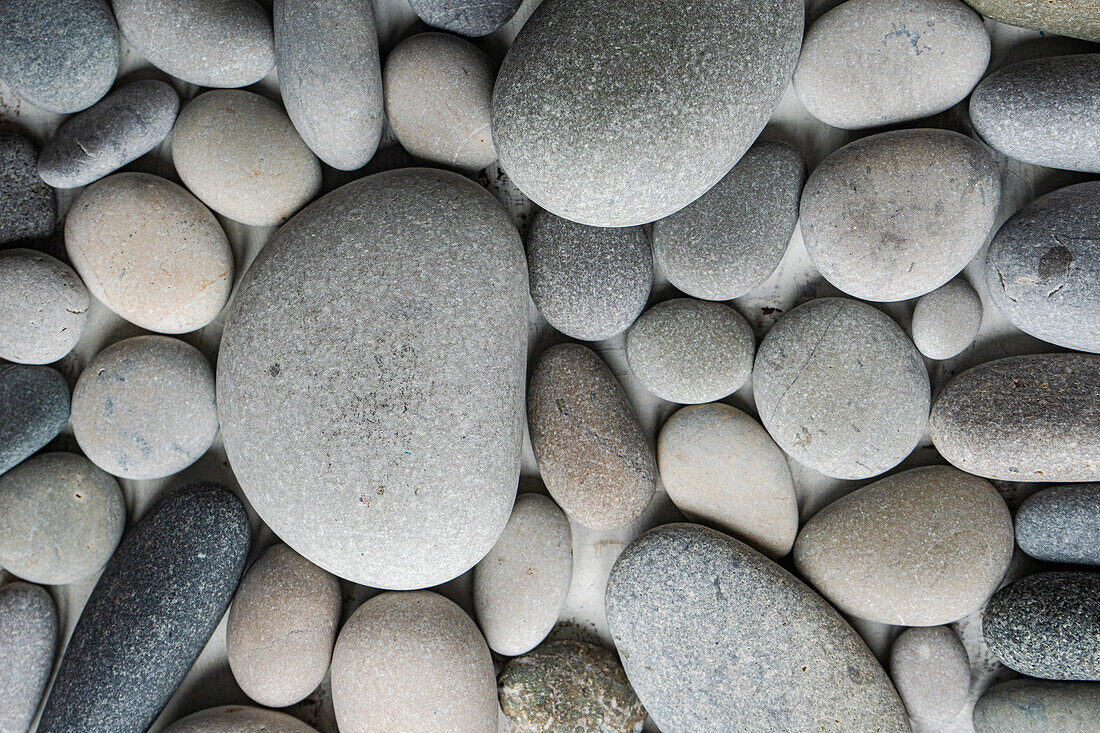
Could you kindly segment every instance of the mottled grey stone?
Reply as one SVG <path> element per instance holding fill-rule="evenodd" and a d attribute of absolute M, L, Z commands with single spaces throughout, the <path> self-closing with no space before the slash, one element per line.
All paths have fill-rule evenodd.
<path fill-rule="evenodd" d="M 1096 12 L 1095 0 L 1060 0 L 1056 2 L 1038 2 L 1034 0 L 965 0 L 969 5 L 986 17 L 1003 23 L 1096 42 L 1100 42 L 1100 16 Z"/>
<path fill-rule="evenodd" d="M 0 358 L 27 364 L 47 364 L 57 361 L 72 351 L 84 330 L 90 301 L 89 293 L 73 269 L 61 261 L 40 252 L 18 248 L 0 252 Z"/>
<path fill-rule="evenodd" d="M 164 729 L 164 733 L 317 733 L 316 729 L 287 714 L 282 712 L 241 705 L 231 705 L 211 708 L 194 713 L 176 722 Z"/>
<path fill-rule="evenodd" d="M 1097 720 L 1100 720 L 1100 683 L 1056 682 L 1024 678 L 992 685 L 976 703 L 973 715 L 975 733 L 1095 733 Z"/>
<path fill-rule="evenodd" d="M 727 174 L 762 130 L 787 85 L 797 59 L 804 18 L 804 2 L 793 0 L 759 3 L 752 0 L 717 0 L 705 3 L 675 3 L 662 0 L 548 0 L 542 3 L 522 28 L 503 63 L 494 89 L 492 125 L 501 166 L 518 188 L 540 206 L 570 220 L 597 226 L 622 226 L 642 224 L 668 216 L 700 197 Z"/>
<path fill-rule="evenodd" d="M 53 600 L 43 588 L 22 582 L 12 582 L 0 588 L 0 658 L 3 662 L 0 666 L 0 733 L 25 733 L 29 731 L 51 671 L 58 637 L 58 616 Z"/>
<path fill-rule="evenodd" d="M 922 354 L 931 359 L 943 360 L 956 356 L 972 344 L 980 329 L 983 315 L 983 309 L 980 297 L 971 285 L 963 278 L 955 278 L 937 289 L 920 297 L 914 308 L 911 325 L 911 333 L 915 345 Z"/>
<path fill-rule="evenodd" d="M 605 598 L 609 628 L 630 681 L 649 714 L 664 733 L 761 729 L 792 731 L 828 730 L 837 732 L 910 731 L 904 709 L 885 672 L 856 633 L 833 608 L 791 574 L 733 538 L 699 525 L 671 524 L 651 530 L 629 544 L 611 570 Z"/>
<path fill-rule="evenodd" d="M 1032 495 L 1020 506 L 1015 518 L 1016 540 L 1022 550 L 1035 559 L 1053 563 L 1069 563 L 1091 565 L 1100 565 L 1100 483 L 1086 483 L 1051 487 Z"/>
<path fill-rule="evenodd" d="M 70 391 L 64 378 L 56 370 L 44 366 L 0 365 L 0 474 L 4 473 L 42 448 L 57 436 L 69 420 L 70 410 Z"/>
<path fill-rule="evenodd" d="M 485 36 L 500 28 L 512 18 L 520 6 L 523 0 L 409 0 L 409 3 L 420 18 L 428 25 L 471 37 Z"/>
<path fill-rule="evenodd" d="M 927 628 L 912 628 L 905 631 L 895 640 L 890 653 L 889 668 L 892 680 L 910 716 L 917 720 L 935 725 L 942 725 L 950 721 L 962 710 L 967 698 L 970 682 L 970 664 L 966 650 L 957 634 L 946 625 Z"/>
<path fill-rule="evenodd" d="M 17 133 L 0 132 L 0 245 L 26 240 L 42 239 L 52 234 L 56 227 L 56 203 L 53 190 L 41 180 L 36 171 L 37 149 L 32 141 Z"/>

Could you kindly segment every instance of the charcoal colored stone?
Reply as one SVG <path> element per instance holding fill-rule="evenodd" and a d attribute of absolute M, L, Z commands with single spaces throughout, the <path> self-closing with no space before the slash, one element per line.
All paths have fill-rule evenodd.
<path fill-rule="evenodd" d="M 36 172 L 37 148 L 31 140 L 17 133 L 0 132 L 0 245 L 27 240 L 42 239 L 52 234 L 56 227 L 57 208 L 53 190 L 40 179 Z"/>
<path fill-rule="evenodd" d="M 87 321 L 90 297 L 83 283 L 70 266 L 44 253 L 21 248 L 0 251 L 0 358 L 24 364 L 47 364 L 55 362 L 70 353 L 80 339 Z"/>
<path fill-rule="evenodd" d="M 63 377 L 49 366 L 0 365 L 0 474 L 4 473 L 42 448 L 57 436 L 69 420 L 70 410 L 70 390 Z"/>
<path fill-rule="evenodd" d="M 29 731 L 51 673 L 58 637 L 58 615 L 53 601 L 46 589 L 23 582 L 14 582 L 0 587 L 0 663 L 0 730 L 4 733 L 25 733 Z"/>
<path fill-rule="evenodd" d="M 512 18 L 521 5 L 522 0 L 408 0 L 411 7 L 424 22 L 430 26 L 471 37 L 485 36 L 500 28 Z"/>
<path fill-rule="evenodd" d="M 983 316 L 983 308 L 980 296 L 966 280 L 960 277 L 952 280 L 918 299 L 913 311 L 911 333 L 914 343 L 922 354 L 931 359 L 943 360 L 956 356 L 972 344 L 980 329 Z"/>
<path fill-rule="evenodd" d="M 910 628 L 900 634 L 891 648 L 889 666 L 891 678 L 911 717 L 927 724 L 942 726 L 955 718 L 965 705 L 971 680 L 969 657 L 961 640 L 951 628 L 945 625 L 923 628 Z"/>
<path fill-rule="evenodd" d="M 1100 716 L 1100 683 L 1060 682 L 1023 678 L 993 685 L 979 698 L 974 708 L 973 721 L 976 733 L 1094 733 Z"/>
<path fill-rule="evenodd" d="M 1100 42 L 1100 19 L 1093 0 L 1060 0 L 1056 2 L 1037 2 L 1033 0 L 965 0 L 977 11 L 990 19 L 1012 25 L 1096 42 Z"/>
<path fill-rule="evenodd" d="M 1045 562 L 1090 565 L 1100 565 L 1100 483 L 1085 483 L 1056 486 L 1038 492 L 1027 499 L 1018 509 L 1015 519 L 1016 540 L 1021 549 L 1031 557 Z"/>

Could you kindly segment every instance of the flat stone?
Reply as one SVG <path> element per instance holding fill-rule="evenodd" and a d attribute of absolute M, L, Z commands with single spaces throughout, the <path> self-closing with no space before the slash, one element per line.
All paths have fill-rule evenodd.
<path fill-rule="evenodd" d="M 1046 562 L 1091 565 L 1100 565 L 1100 483 L 1057 486 L 1042 490 L 1028 498 L 1018 509 L 1015 520 L 1016 540 L 1021 549 L 1033 558 Z"/>
<path fill-rule="evenodd" d="M 971 285 L 963 278 L 955 278 L 944 285 L 920 297 L 914 307 L 911 326 L 911 333 L 915 345 L 922 354 L 930 359 L 945 360 L 958 355 L 972 344 L 980 329 L 983 315 L 983 309 L 980 297 Z"/>
<path fill-rule="evenodd" d="M 15 575 L 29 581 L 51 585 L 66 584 L 91 575 L 102 569 L 116 549 L 125 527 L 126 510 L 122 493 L 115 479 L 82 456 L 70 453 L 44 453 L 31 458 L 0 477 L 0 565 Z"/>
<path fill-rule="evenodd" d="M 1033 0 L 966 0 L 969 5 L 986 17 L 1003 23 L 1096 42 L 1100 42 L 1100 19 L 1097 15 L 1092 0 L 1063 0 L 1057 3 L 1037 2 Z"/>
<path fill-rule="evenodd" d="M 595 226 L 641 225 L 670 215 L 700 197 L 726 175 L 760 133 L 787 86 L 798 55 L 804 19 L 804 3 L 791 0 L 762 4 L 751 0 L 721 0 L 697 4 L 670 3 L 659 0 L 552 0 L 542 3 L 524 25 L 500 68 L 493 96 L 493 135 L 502 168 L 519 189 L 539 206 L 572 221 Z"/>
<path fill-rule="evenodd" d="M 123 539 L 89 597 L 69 641 L 41 717 L 39 730 L 60 733 L 95 730 L 131 733 L 146 731 L 171 697 L 207 643 L 229 605 L 244 568 L 250 542 L 249 518 L 241 502 L 225 486 L 199 481 L 177 488 L 153 507 Z"/>
<path fill-rule="evenodd" d="M 50 367 L 0 364 L 0 474 L 4 473 L 38 451 L 57 436 L 67 423 L 70 415 L 70 391 L 65 379 L 56 371 Z"/>
<path fill-rule="evenodd" d="M 13 249 L 0 252 L 0 358 L 23 364 L 47 364 L 57 361 L 72 351 L 84 330 L 90 299 L 87 289 L 72 268 L 51 256 L 29 249 Z"/>
<path fill-rule="evenodd" d="M 970 685 L 970 662 L 964 646 L 956 633 L 945 625 L 927 628 L 910 628 L 899 635 L 891 649 L 889 664 L 891 678 L 903 701 L 909 715 L 919 721 L 941 726 L 955 718 L 965 705 Z"/>
<path fill-rule="evenodd" d="M 429 169 L 403 169 L 365 177 L 328 194 L 285 225 L 269 240 L 242 280 L 228 314 L 218 361 L 218 402 L 224 441 L 232 468 L 252 506 L 281 539 L 312 562 L 341 577 L 373 587 L 407 589 L 444 583 L 471 568 L 490 550 L 507 523 L 517 488 L 522 447 L 528 299 L 522 244 L 514 225 L 490 192 L 458 174 Z"/>
<path fill-rule="evenodd" d="M 78 379 L 72 395 L 72 424 L 75 437 L 85 455 L 100 468 L 118 477 L 132 479 L 164 478 L 179 472 L 201 458 L 213 442 L 218 430 L 214 372 L 206 358 L 193 346 L 171 337 L 146 335 L 120 341 L 98 353 L 88 364 Z"/>
<path fill-rule="evenodd" d="M 57 214 L 54 191 L 40 179 L 36 172 L 37 148 L 31 140 L 17 133 L 0 132 L 0 245 L 27 240 L 35 240 L 47 238 L 55 231 Z M 8 0 L 10 4 L 15 4 L 15 0 Z"/>
<path fill-rule="evenodd" d="M 901 702 L 884 671 L 857 634 L 834 609 L 791 574 L 742 543 L 719 532 L 698 525 L 670 524 L 651 530 L 632 542 L 620 555 L 611 572 L 605 599 L 609 626 L 629 680 L 652 719 L 663 733 L 753 729 L 765 721 L 770 729 L 797 731 L 910 731 Z"/>
<path fill-rule="evenodd" d="M 522 0 L 408 0 L 411 7 L 426 24 L 466 36 L 475 37 L 485 36 L 500 28 L 512 18 L 521 5 Z"/>
<path fill-rule="evenodd" d="M 1010 357 L 981 364 L 953 378 L 940 392 L 928 421 L 934 446 L 945 459 L 957 467 L 976 475 L 1002 480 L 1059 482 L 1100 481 L 1100 403 L 1094 398 L 1100 391 L 1100 356 L 1052 353 Z"/>
<path fill-rule="evenodd" d="M 283 712 L 240 705 L 231 705 L 211 708 L 191 714 L 167 727 L 164 733 L 317 733 L 316 729 Z"/>
<path fill-rule="evenodd" d="M 857 479 L 876 476 L 899 464 L 916 446 L 925 429 L 930 399 L 929 376 L 916 348 L 893 320 L 866 303 L 844 298 L 822 298 L 805 303 L 783 316 L 761 342 L 753 372 L 754 399 L 762 422 L 779 446 L 798 461 L 833 478 Z"/>
<path fill-rule="evenodd" d="M 53 665 L 58 635 L 58 618 L 55 605 L 48 592 L 38 586 L 20 582 L 13 582 L 0 587 L 0 657 L 4 662 L 0 667 L 0 730 L 15 733 L 24 733 L 30 730 Z"/>
<path fill-rule="evenodd" d="M 1074 682 L 1055 682 L 1025 678 L 999 683 L 989 688 L 976 703 L 973 716 L 975 733 L 1094 733 L 1097 719 L 1100 719 L 1100 685 Z"/>
<path fill-rule="evenodd" d="M 750 147 L 728 174 L 698 199 L 670 216 L 653 223 L 652 244 L 655 263 L 675 287 L 693 297 L 710 300 L 729 300 L 744 295 L 765 281 L 777 267 L 787 249 L 797 222 L 801 192 L 806 179 L 806 165 L 800 153 L 788 144 L 776 142 L 757 142 Z"/>
<path fill-rule="evenodd" d="M 653 455 L 628 399 L 611 371 L 593 351 L 578 344 L 559 344 L 548 349 L 540 356 L 533 369 L 527 392 L 527 409 L 530 438 L 541 476 L 550 494 L 570 518 L 592 529 L 613 529 L 633 521 L 648 505 L 656 490 L 657 470 Z"/>

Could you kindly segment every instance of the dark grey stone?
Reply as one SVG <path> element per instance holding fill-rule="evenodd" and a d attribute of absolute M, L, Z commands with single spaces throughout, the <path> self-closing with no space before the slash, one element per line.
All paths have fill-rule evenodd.
<path fill-rule="evenodd" d="M 198 481 L 175 490 L 158 503 L 126 534 L 93 590 L 81 614 L 61 662 L 40 721 L 39 733 L 140 733 L 146 730 L 168 701 L 212 635 L 228 606 L 241 576 L 250 545 L 249 519 L 240 500 L 221 484 Z"/>
<path fill-rule="evenodd" d="M 0 588 L 0 699 L 0 730 L 4 733 L 25 733 L 29 730 L 50 675 L 56 650 L 58 631 L 58 617 L 54 602 L 47 591 L 38 586 L 22 582 L 14 582 Z"/>
<path fill-rule="evenodd" d="M 70 391 L 65 379 L 51 367 L 9 364 L 0 366 L 0 474 L 4 473 L 42 448 L 60 433 L 70 418 Z"/>
<path fill-rule="evenodd" d="M 1060 682 L 1024 678 L 1000 683 L 992 686 L 977 700 L 973 715 L 975 733 L 1095 733 L 1100 715 L 1100 683 Z"/>
<path fill-rule="evenodd" d="M 1036 559 L 1048 562 L 1100 565 L 1100 482 L 1050 487 L 1029 497 L 1017 511 L 1015 522 L 1016 542 L 1024 552 Z"/>
<path fill-rule="evenodd" d="M 41 239 L 49 236 L 55 231 L 57 215 L 54 191 L 40 179 L 37 173 L 36 165 L 38 150 L 32 141 L 17 133 L 0 133 L 0 245 L 22 241 Z"/>
<path fill-rule="evenodd" d="M 522 0 L 409 0 L 409 5 L 427 25 L 471 37 L 485 36 L 500 28 L 512 18 L 521 5 Z"/>

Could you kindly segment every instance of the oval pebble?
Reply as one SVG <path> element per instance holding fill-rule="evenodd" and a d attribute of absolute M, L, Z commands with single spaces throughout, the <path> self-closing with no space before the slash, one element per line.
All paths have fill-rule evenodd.
<path fill-rule="evenodd" d="M 8 364 L 0 364 L 0 474 L 4 473 L 35 453 L 56 437 L 70 420 L 70 391 L 65 379 L 55 370 L 49 367 Z"/>
<path fill-rule="evenodd" d="M 485 36 L 500 28 L 512 18 L 521 5 L 522 0 L 409 0 L 412 10 L 428 25 L 471 37 Z"/>
<path fill-rule="evenodd" d="M 48 592 L 38 586 L 20 582 L 13 582 L 0 587 L 0 657 L 4 662 L 0 667 L 0 731 L 7 733 L 25 733 L 30 730 L 53 665 L 58 636 L 58 619 L 56 607 Z"/>
<path fill-rule="evenodd" d="M 57 214 L 54 192 L 37 174 L 36 165 L 39 150 L 31 140 L 17 133 L 0 132 L 0 246 L 25 240 L 39 240 L 47 238 L 55 231 Z"/>
<path fill-rule="evenodd" d="M 1035 2 L 1031 0 L 966 0 L 968 4 L 987 18 L 1012 25 L 1096 42 L 1100 42 L 1100 17 L 1092 0 L 1062 0 L 1058 2 Z"/>
<path fill-rule="evenodd" d="M 905 631 L 895 640 L 890 653 L 889 666 L 891 678 L 903 701 L 907 711 L 912 718 L 935 725 L 942 725 L 954 719 L 965 705 L 970 685 L 970 662 L 964 646 L 956 633 L 945 625 L 927 628 L 912 628 Z"/>
<path fill-rule="evenodd" d="M 1028 498 L 1018 509 L 1015 519 L 1016 540 L 1021 549 L 1031 557 L 1045 562 L 1090 565 L 1100 565 L 1100 482 L 1057 486 L 1042 490 Z"/>
<path fill-rule="evenodd" d="M 975 706 L 973 720 L 976 733 L 1094 733 L 1100 714 L 1100 685 L 1094 683 L 1056 682 L 1023 678 L 993 685 L 980 697 Z"/>
<path fill-rule="evenodd" d="M 922 354 L 931 359 L 941 360 L 953 358 L 970 346 L 980 330 L 983 314 L 981 298 L 971 285 L 963 278 L 957 278 L 918 299 L 913 311 L 911 333 L 915 345 Z"/>
<path fill-rule="evenodd" d="M 164 729 L 164 733 L 317 733 L 316 729 L 285 713 L 248 706 L 230 705 L 211 708 L 194 713 L 176 722 Z"/>
<path fill-rule="evenodd" d="M 71 352 L 82 334 L 86 323 L 90 299 L 87 289 L 72 268 L 51 256 L 29 249 L 12 249 L 0 252 L 0 358 L 23 364 L 47 364 L 57 361 Z"/>

